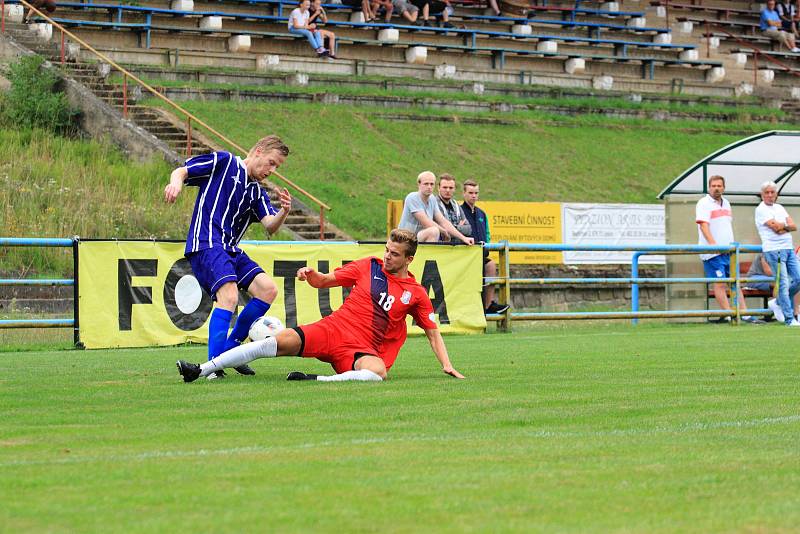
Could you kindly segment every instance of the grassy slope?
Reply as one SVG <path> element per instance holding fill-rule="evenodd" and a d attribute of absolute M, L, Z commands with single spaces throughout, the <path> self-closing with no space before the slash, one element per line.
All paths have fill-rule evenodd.
<path fill-rule="evenodd" d="M 391 120 L 384 110 L 310 104 L 275 104 L 187 102 L 186 107 L 246 147 L 268 132 L 279 133 L 294 150 L 282 171 L 334 208 L 329 218 L 357 239 L 379 239 L 385 230 L 385 199 L 401 198 L 415 186 L 415 176 L 424 169 L 455 174 L 458 179 L 475 178 L 481 183 L 482 198 L 489 200 L 655 202 L 655 195 L 681 171 L 707 153 L 748 134 L 777 126 L 761 124 L 662 123 L 612 120 L 596 117 L 560 118 L 534 113 L 502 114 L 497 117 L 517 122 L 513 125 L 497 125 Z M 4 235 L 58 237 L 184 238 L 195 191 L 189 191 L 174 208 L 165 206 L 160 198 L 170 170 L 163 162 L 141 165 L 128 161 L 108 145 L 55 138 L 39 133 L 24 133 L 0 129 L 0 221 Z M 71 256 L 66 250 L 21 249 L 0 251 L 2 271 L 64 273 L 71 271 Z M 247 238 L 262 238 L 263 232 L 253 227 Z"/>
<path fill-rule="evenodd" d="M 294 151 L 284 166 L 285 174 L 336 209 L 330 214 L 332 221 L 359 238 L 379 237 L 385 230 L 385 199 L 402 197 L 415 188 L 416 175 L 424 169 L 454 174 L 458 179 L 475 178 L 480 182 L 482 198 L 496 200 L 615 202 L 657 202 L 656 195 L 679 173 L 710 152 L 742 137 L 743 132 L 758 132 L 775 126 L 741 124 L 729 127 L 699 123 L 662 123 L 622 121 L 598 118 L 554 119 L 531 113 L 513 115 L 520 121 L 513 125 L 482 125 L 460 123 L 399 121 L 382 117 L 374 110 L 335 106 L 193 101 L 184 103 L 187 109 L 222 129 L 240 144 L 249 145 L 261 135 L 274 132 L 282 136 Z"/>
<path fill-rule="evenodd" d="M 796 460 L 799 425 L 796 363 L 785 355 L 793 333 L 777 325 L 743 328 L 643 324 L 636 328 L 621 324 L 526 329 L 511 335 L 446 338 L 455 363 L 469 378 L 460 382 L 440 375 L 424 339 L 410 339 L 387 384 L 338 384 L 286 383 L 283 374 L 291 369 L 326 370 L 322 365 L 298 360 L 258 361 L 256 378 L 233 377 L 223 382 L 180 383 L 174 368 L 175 358 L 203 359 L 204 347 L 125 351 L 95 351 L 65 356 L 64 352 L 0 353 L 13 371 L 0 379 L 0 403 L 5 407 L 0 452 L 0 523 L 9 531 L 293 531 L 489 531 L 790 532 L 800 524 L 800 466 Z M 710 328 L 719 331 L 709 345 Z"/>

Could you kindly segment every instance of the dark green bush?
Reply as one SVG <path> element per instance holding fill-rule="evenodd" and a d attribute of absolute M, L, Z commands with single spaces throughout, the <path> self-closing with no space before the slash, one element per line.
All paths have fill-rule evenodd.
<path fill-rule="evenodd" d="M 43 68 L 44 59 L 40 56 L 32 55 L 23 57 L 10 65 L 7 74 L 11 87 L 2 102 L 3 120 L 17 128 L 40 128 L 63 134 L 75 133 L 77 111 L 70 106 L 64 93 L 58 89 L 60 78 L 50 69 Z"/>

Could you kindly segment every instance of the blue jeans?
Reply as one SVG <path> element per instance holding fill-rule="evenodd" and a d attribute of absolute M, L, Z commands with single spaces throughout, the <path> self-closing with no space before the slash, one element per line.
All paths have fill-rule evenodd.
<path fill-rule="evenodd" d="M 792 249 L 782 249 L 780 250 L 764 252 L 763 254 L 772 271 L 778 275 L 778 268 L 780 265 L 779 284 L 777 302 L 784 314 L 786 324 L 791 323 L 794 317 L 794 310 L 793 305 L 794 297 L 800 289 L 800 262 Z"/>
<path fill-rule="evenodd" d="M 305 37 L 309 42 L 314 50 L 318 50 L 318 49 L 323 47 L 322 38 L 321 34 L 318 32 L 313 32 L 307 29 L 303 29 L 289 28 L 289 32 L 292 34 Z"/>

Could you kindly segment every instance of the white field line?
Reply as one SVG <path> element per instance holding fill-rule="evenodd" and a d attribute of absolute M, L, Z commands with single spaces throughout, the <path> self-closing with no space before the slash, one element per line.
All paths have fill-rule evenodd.
<path fill-rule="evenodd" d="M 82 456 L 73 456 L 49 459 L 0 461 L 0 469 L 27 466 L 134 461 L 144 461 L 154 459 L 217 457 L 247 454 L 265 454 L 289 452 L 304 449 L 339 447 L 390 443 L 450 441 L 457 440 L 496 439 L 496 435 L 477 436 L 466 433 L 434 436 L 412 436 L 360 438 L 338 441 L 325 441 L 278 446 L 264 446 L 260 445 L 219 449 L 201 449 L 181 451 L 148 451 L 134 454 Z M 649 428 L 617 429 L 588 432 L 575 432 L 552 430 L 518 431 L 506 436 L 506 438 L 524 437 L 537 438 L 591 438 L 625 436 L 669 434 L 682 434 L 732 428 L 748 428 L 783 425 L 800 422 L 800 415 L 792 415 L 748 420 L 686 423 L 673 426 L 660 426 Z"/>

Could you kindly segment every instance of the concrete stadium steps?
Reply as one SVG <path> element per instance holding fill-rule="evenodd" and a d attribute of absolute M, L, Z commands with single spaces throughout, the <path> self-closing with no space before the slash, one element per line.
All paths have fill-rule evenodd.
<path fill-rule="evenodd" d="M 445 63 L 456 65 L 460 69 L 497 70 L 516 73 L 528 71 L 548 75 L 563 74 L 568 54 L 583 56 L 607 56 L 586 61 L 585 79 L 600 75 L 610 75 L 619 78 L 642 79 L 648 72 L 637 58 L 644 57 L 674 61 L 678 55 L 678 50 L 628 47 L 627 59 L 612 58 L 618 53 L 613 46 L 578 42 L 559 42 L 559 52 L 552 55 L 539 54 L 535 39 L 513 39 L 477 36 L 475 43 L 480 47 L 503 48 L 523 52 L 507 54 L 497 66 L 498 56 L 487 51 L 463 53 L 464 35 L 433 33 L 424 29 L 401 31 L 400 42 L 394 45 L 379 45 L 374 42 L 378 31 L 359 28 L 335 27 L 343 43 L 338 56 L 352 61 L 383 62 L 403 66 L 406 50 L 410 44 L 428 44 L 428 64 Z M 247 55 L 271 55 L 305 57 L 315 61 L 304 63 L 313 72 L 323 72 L 329 69 L 320 65 L 305 41 L 293 37 L 269 36 L 259 37 L 258 33 L 286 33 L 285 23 L 224 18 L 222 32 L 218 34 L 204 34 L 197 31 L 199 16 L 177 16 L 153 13 L 152 22 L 187 31 L 154 31 L 150 37 L 151 48 L 157 50 L 179 50 L 178 54 L 188 52 L 210 52 L 221 54 L 228 52 L 228 37 L 239 32 L 252 35 L 252 45 Z M 96 29 L 80 27 L 73 30 L 97 46 L 113 49 L 141 48 L 146 45 L 143 31 Z M 705 67 L 688 65 L 655 65 L 653 73 L 657 79 L 681 78 L 682 82 L 704 82 Z M 271 7 L 227 2 L 196 2 L 194 11 L 262 14 L 273 11 Z M 65 8 L 58 11 L 59 18 L 71 17 L 108 23 L 111 13 L 96 9 Z M 625 29 L 617 30 L 604 30 L 603 37 L 633 42 L 650 43 L 652 35 Z M 585 28 L 571 29 L 544 26 L 534 31 L 554 36 L 586 38 L 589 34 Z M 464 21 L 469 27 L 507 31 L 510 25 L 497 22 Z M 619 21 L 607 17 L 582 15 L 579 19 L 587 18 L 601 22 L 625 23 L 624 16 Z M 144 21 L 145 16 L 125 11 L 123 20 L 129 22 Z M 344 20 L 349 14 L 349 10 L 330 10 L 331 19 Z M 143 7 L 168 8 L 168 2 L 143 2 L 137 5 Z M 535 16 L 557 20 L 557 14 L 542 12 Z M 464 11 L 482 11 L 459 7 Z M 361 42 L 366 38 L 372 42 Z"/>
<path fill-rule="evenodd" d="M 160 63 L 172 53 L 183 58 L 213 53 L 224 59 L 222 64 L 236 67 L 255 68 L 257 56 L 273 54 L 294 63 L 292 67 L 303 72 L 335 72 L 346 74 L 356 72 L 358 62 L 392 64 L 404 76 L 415 76 L 413 69 L 445 63 L 454 65 L 460 70 L 479 70 L 494 71 L 507 79 L 506 83 L 514 83 L 520 72 L 564 74 L 564 63 L 568 56 L 556 53 L 553 57 L 541 57 L 537 54 L 529 55 L 507 55 L 503 69 L 495 68 L 493 55 L 486 53 L 471 53 L 460 50 L 436 50 L 429 47 L 427 65 L 407 65 L 405 57 L 408 41 L 402 41 L 396 45 L 343 45 L 339 54 L 342 60 L 330 64 L 314 57 L 306 42 L 296 39 L 274 38 L 254 38 L 248 54 L 234 54 L 227 51 L 227 38 L 185 33 L 154 33 L 149 50 L 142 47 L 141 35 L 127 31 L 111 32 L 75 27 L 74 32 L 101 50 L 115 53 L 119 51 L 132 52 L 118 58 L 127 63 L 151 63 L 142 58 L 154 52 Z M 586 60 L 585 76 L 607 75 L 634 80 L 643 80 L 643 68 L 638 59 L 642 53 L 632 50 L 625 61 L 609 58 Z M 704 82 L 705 69 L 685 65 L 677 66 L 657 65 L 654 70 L 656 79 L 680 78 L 686 81 Z M 580 55 L 612 54 L 614 50 L 564 45 L 560 50 Z M 675 59 L 678 53 L 664 51 L 651 54 L 655 58 Z M 514 43 L 514 47 L 534 51 L 535 47 L 533 43 Z M 488 40 L 479 44 L 495 45 L 493 41 Z"/>
<path fill-rule="evenodd" d="M 246 80 L 268 72 L 283 77 L 297 73 L 303 73 L 309 76 L 321 75 L 338 77 L 342 79 L 364 76 L 375 76 L 387 78 L 411 78 L 423 81 L 437 80 L 436 65 L 411 65 L 404 62 L 352 60 L 343 60 L 330 63 L 306 56 L 286 54 L 280 56 L 280 64 L 263 71 L 257 70 L 257 56 L 252 54 L 237 54 L 166 49 L 151 49 L 108 47 L 97 45 L 98 49 L 119 63 L 131 65 L 172 68 L 217 68 L 222 65 L 229 71 L 238 73 Z M 511 84 L 523 87 L 534 85 L 568 88 L 593 89 L 594 68 L 587 65 L 588 74 L 567 74 L 559 70 L 537 71 L 527 68 L 497 70 L 487 66 L 478 68 L 458 67 L 451 81 L 466 83 L 490 84 Z M 669 78 L 643 79 L 639 76 L 627 78 L 615 76 L 613 84 L 614 90 L 629 92 L 660 93 L 674 93 L 676 78 L 683 93 L 692 95 L 722 97 L 734 97 L 734 86 L 729 84 L 708 84 L 702 79 L 688 79 L 680 76 L 680 72 L 668 72 L 672 74 Z M 602 74 L 612 74 L 601 69 Z M 661 73 L 660 67 L 656 72 Z"/>

